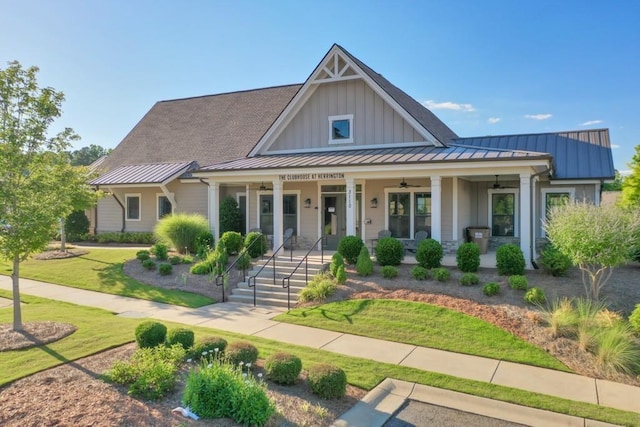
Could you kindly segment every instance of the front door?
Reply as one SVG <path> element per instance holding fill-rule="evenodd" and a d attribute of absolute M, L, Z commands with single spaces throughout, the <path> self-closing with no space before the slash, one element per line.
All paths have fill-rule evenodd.
<path fill-rule="evenodd" d="M 342 194 L 335 195 L 322 195 L 323 209 L 322 223 L 323 227 L 322 232 L 323 233 L 325 249 L 330 250 L 337 250 L 339 240 L 346 235 L 346 196 Z"/>

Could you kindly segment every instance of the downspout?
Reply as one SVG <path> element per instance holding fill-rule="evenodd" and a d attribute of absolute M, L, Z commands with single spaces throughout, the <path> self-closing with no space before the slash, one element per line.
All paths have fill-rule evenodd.
<path fill-rule="evenodd" d="M 544 174 L 551 173 L 552 169 L 548 167 L 547 169 L 535 174 L 531 175 L 530 180 L 530 185 L 532 190 L 531 195 L 530 205 L 532 206 L 532 219 L 536 213 L 536 207 L 535 203 L 537 190 L 536 190 L 535 183 L 538 177 Z M 539 267 L 535 261 L 536 257 L 536 250 L 535 229 L 537 222 L 537 217 L 534 221 L 533 219 L 530 224 L 530 238 L 531 246 L 530 248 L 531 258 L 530 262 L 534 269 L 539 269 Z"/>
<path fill-rule="evenodd" d="M 94 228 L 93 232 L 94 236 L 97 235 L 98 223 L 98 203 L 97 201 L 94 207 Z M 95 188 L 96 191 L 99 191 L 99 186 L 98 184 Z"/>
<path fill-rule="evenodd" d="M 122 212 L 122 225 L 121 232 L 124 233 L 125 231 L 125 207 L 115 194 L 116 193 L 110 190 L 112 189 L 108 189 L 111 194 L 121 208 Z"/>

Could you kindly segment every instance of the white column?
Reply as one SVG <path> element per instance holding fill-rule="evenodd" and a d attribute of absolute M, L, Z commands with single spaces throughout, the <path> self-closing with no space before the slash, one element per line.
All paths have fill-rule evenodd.
<path fill-rule="evenodd" d="M 277 249 L 282 243 L 283 233 L 283 210 L 282 183 L 278 180 L 273 180 L 273 250 Z"/>
<path fill-rule="evenodd" d="M 431 220 L 431 238 L 441 243 L 441 218 L 442 214 L 441 181 L 441 176 L 431 176 L 431 205 L 432 209 Z"/>
<path fill-rule="evenodd" d="M 524 256 L 527 269 L 531 269 L 531 248 L 532 244 L 531 239 L 531 220 L 532 216 L 531 209 L 531 174 L 520 174 L 520 246 Z"/>
<path fill-rule="evenodd" d="M 458 177 L 453 177 L 452 180 L 452 239 L 454 242 L 458 242 L 459 234 L 458 204 Z"/>
<path fill-rule="evenodd" d="M 353 178 L 346 178 L 346 236 L 356 236 L 356 220 L 355 197 L 355 183 Z"/>
<path fill-rule="evenodd" d="M 215 240 L 216 245 L 219 240 L 220 235 L 219 234 L 219 183 L 215 181 L 209 180 L 209 200 L 210 204 L 209 211 L 209 218 L 210 228 Z"/>

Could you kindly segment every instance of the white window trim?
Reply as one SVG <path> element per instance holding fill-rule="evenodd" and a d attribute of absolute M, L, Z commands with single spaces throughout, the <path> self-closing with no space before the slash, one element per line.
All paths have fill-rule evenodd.
<path fill-rule="evenodd" d="M 384 216 L 385 226 L 385 230 L 389 230 L 389 193 L 410 193 L 410 234 L 408 238 L 400 238 L 403 239 L 412 239 L 415 235 L 415 193 L 431 193 L 431 187 L 413 187 L 409 188 L 384 188 L 385 200 L 385 212 Z"/>
<path fill-rule="evenodd" d="M 328 125 L 329 133 L 328 144 L 346 144 L 354 142 L 354 129 L 353 125 L 354 121 L 353 118 L 353 114 L 347 114 L 349 115 L 344 115 L 328 116 Z M 349 138 L 345 139 L 332 139 L 333 132 L 332 123 L 340 120 L 349 120 Z"/>
<path fill-rule="evenodd" d="M 289 195 L 297 195 L 297 208 L 296 206 L 297 212 L 296 225 L 297 235 L 300 236 L 301 234 L 300 224 L 301 210 L 301 202 L 300 198 L 301 190 L 286 190 L 282 192 L 282 196 Z M 257 223 L 256 227 L 259 227 L 261 222 L 260 195 L 274 195 L 272 190 L 267 191 L 256 191 L 256 213 Z M 275 222 L 275 216 L 274 219 Z"/>
<path fill-rule="evenodd" d="M 573 201 L 575 200 L 575 187 L 560 187 L 556 188 L 541 188 L 541 201 L 540 205 L 541 209 L 541 215 L 540 219 L 541 223 L 541 237 L 546 237 L 546 232 L 544 227 L 544 223 L 546 220 L 546 199 L 548 194 L 561 193 L 569 193 L 570 200 Z"/>
<path fill-rule="evenodd" d="M 488 226 L 491 236 L 493 231 L 492 226 L 492 194 L 514 194 L 514 237 L 520 237 L 520 219 L 519 194 L 520 190 L 517 188 L 510 188 L 508 189 L 488 189 Z M 509 236 L 496 236 L 499 237 L 511 237 Z"/>
<path fill-rule="evenodd" d="M 142 198 L 141 193 L 126 193 L 125 196 L 125 221 L 141 221 L 142 215 Z M 133 197 L 137 197 L 139 200 L 138 218 L 136 219 L 129 218 L 128 205 L 128 199 Z"/>
<path fill-rule="evenodd" d="M 160 197 L 164 197 L 168 199 L 166 195 L 163 193 L 156 193 L 156 220 L 160 221 L 159 213 L 160 201 Z M 171 214 L 174 214 L 174 207 L 172 203 L 171 206 Z M 171 196 L 175 198 L 174 193 L 170 193 Z M 170 199 L 169 202 L 171 203 Z"/>

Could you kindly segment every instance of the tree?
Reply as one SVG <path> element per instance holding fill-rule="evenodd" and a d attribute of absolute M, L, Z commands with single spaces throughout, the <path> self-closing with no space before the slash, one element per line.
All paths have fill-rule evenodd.
<path fill-rule="evenodd" d="M 88 166 L 98 159 L 103 156 L 108 155 L 114 150 L 110 149 L 106 149 L 98 145 L 93 144 L 83 147 L 77 150 L 72 151 L 69 153 L 69 157 L 71 165 L 76 166 Z"/>
<path fill-rule="evenodd" d="M 582 280 L 588 299 L 599 300 L 601 290 L 610 278 L 614 268 L 630 259 L 638 242 L 638 231 L 640 224 L 640 216 L 637 211 L 629 210 L 614 205 L 610 206 L 604 205 L 596 206 L 585 201 L 569 203 L 552 207 L 549 213 L 549 218 L 545 224 L 546 233 L 548 238 L 561 253 L 569 257 L 572 263 L 578 266 L 582 273 Z"/>
<path fill-rule="evenodd" d="M 635 154 L 633 155 L 631 163 L 628 165 L 631 169 L 631 174 L 625 178 L 622 187 L 622 198 L 620 202 L 622 206 L 630 208 L 640 206 L 640 145 L 635 146 Z"/>
<path fill-rule="evenodd" d="M 67 151 L 71 141 L 79 138 L 69 127 L 52 136 L 48 134 L 49 127 L 61 114 L 61 106 L 64 99 L 63 93 L 50 88 L 39 88 L 36 76 L 38 67 L 23 68 L 18 61 L 8 63 L 7 69 L 0 69 L 0 257 L 12 261 L 13 317 L 13 330 L 23 331 L 19 292 L 19 265 L 33 253 L 44 249 L 55 231 L 60 219 L 70 213 L 73 208 L 69 201 L 69 195 L 90 190 L 86 182 L 77 175 L 77 171 L 69 166 Z"/>
<path fill-rule="evenodd" d="M 237 201 L 233 196 L 227 196 L 221 201 L 219 209 L 220 234 L 221 236 L 228 231 L 233 231 L 240 232 L 241 214 Z"/>
<path fill-rule="evenodd" d="M 621 191 L 623 187 L 624 182 L 624 178 L 616 168 L 615 173 L 615 177 L 613 182 L 611 183 L 604 183 L 602 187 L 603 191 Z"/>

